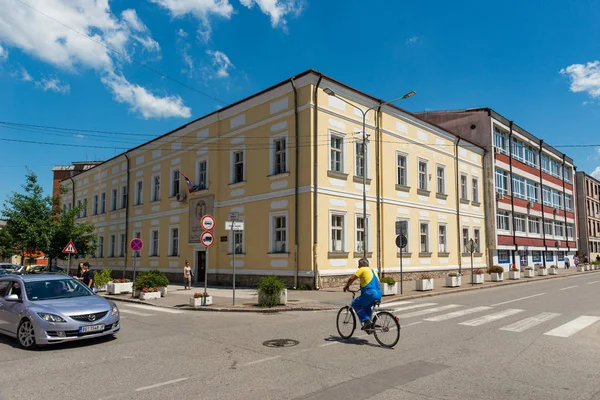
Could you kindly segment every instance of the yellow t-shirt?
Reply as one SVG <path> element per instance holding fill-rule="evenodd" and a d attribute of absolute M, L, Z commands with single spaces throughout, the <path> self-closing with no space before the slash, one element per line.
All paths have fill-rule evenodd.
<path fill-rule="evenodd" d="M 374 275 L 373 274 L 371 268 L 366 267 L 362 267 L 358 269 L 358 270 L 355 274 L 360 280 L 360 287 L 364 287 L 369 284 L 372 280 Z"/>

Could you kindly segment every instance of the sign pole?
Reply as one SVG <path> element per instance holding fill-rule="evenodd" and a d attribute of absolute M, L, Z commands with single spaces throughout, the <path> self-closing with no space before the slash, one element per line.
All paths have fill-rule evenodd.
<path fill-rule="evenodd" d="M 69 253 L 68 256 L 68 263 L 67 276 L 70 273 L 71 269 L 71 253 Z"/>
<path fill-rule="evenodd" d="M 235 290 L 236 272 L 235 257 L 236 249 L 235 236 L 235 232 L 232 225 L 231 234 L 232 238 L 233 266 L 233 279 L 232 277 L 233 283 L 233 304 L 235 307 Z"/>
<path fill-rule="evenodd" d="M 136 268 L 136 256 L 137 252 L 135 251 L 133 251 L 133 282 L 135 286 Z M 132 298 L 135 297 L 135 290 L 132 290 Z"/>
<path fill-rule="evenodd" d="M 400 282 L 401 296 L 403 293 L 403 249 L 401 245 L 400 250 Z"/>
<path fill-rule="evenodd" d="M 472 283 L 471 281 L 473 287 L 474 284 L 474 280 L 473 261 L 474 243 L 473 239 L 470 239 L 469 244 L 469 249 L 471 257 L 471 263 Z"/>

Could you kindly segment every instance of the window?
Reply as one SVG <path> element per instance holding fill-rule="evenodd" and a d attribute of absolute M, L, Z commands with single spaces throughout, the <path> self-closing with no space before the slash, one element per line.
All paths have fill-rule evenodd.
<path fill-rule="evenodd" d="M 137 181 L 135 185 L 135 205 L 140 205 L 142 204 L 143 190 L 143 181 Z"/>
<path fill-rule="evenodd" d="M 155 257 L 159 255 L 159 231 L 154 229 L 151 233 L 150 254 L 150 256 L 155 256 Z"/>
<path fill-rule="evenodd" d="M 546 261 L 548 262 L 552 262 L 554 259 L 554 255 L 552 251 L 547 251 L 546 254 Z"/>
<path fill-rule="evenodd" d="M 545 221 L 544 225 L 545 235 L 549 236 L 553 236 L 554 234 L 554 226 L 552 222 L 553 221 Z"/>
<path fill-rule="evenodd" d="M 427 162 L 422 160 L 419 160 L 418 165 L 418 189 L 427 191 Z"/>
<path fill-rule="evenodd" d="M 93 198 L 93 210 L 92 215 L 96 215 L 98 214 L 99 206 L 99 199 L 98 195 L 94 195 Z"/>
<path fill-rule="evenodd" d="M 436 184 L 437 194 L 445 194 L 445 167 L 440 165 L 438 165 L 436 169 L 437 185 Z"/>
<path fill-rule="evenodd" d="M 106 212 L 106 193 L 101 193 L 100 198 L 100 213 L 102 214 Z"/>
<path fill-rule="evenodd" d="M 507 250 L 499 250 L 498 253 L 498 262 L 501 263 L 509 263 L 510 261 L 510 252 Z"/>
<path fill-rule="evenodd" d="M 208 161 L 206 160 L 199 160 L 197 163 L 197 185 L 199 190 L 203 190 L 208 188 L 208 174 L 207 176 L 208 170 L 207 171 L 208 165 Z"/>
<path fill-rule="evenodd" d="M 462 230 L 462 252 L 466 254 L 470 252 L 467 250 L 467 246 L 469 242 L 469 228 L 463 227 Z"/>
<path fill-rule="evenodd" d="M 524 160 L 524 150 L 525 146 L 523 142 L 513 139 L 513 148 L 512 153 L 513 157 L 517 160 L 522 161 Z"/>
<path fill-rule="evenodd" d="M 472 202 L 478 203 L 479 201 L 479 195 L 478 178 L 472 178 Z"/>
<path fill-rule="evenodd" d="M 420 253 L 429 253 L 429 223 L 427 222 L 421 222 L 420 225 Z"/>
<path fill-rule="evenodd" d="M 529 217 L 528 225 L 529 229 L 529 233 L 534 234 L 539 234 L 540 232 L 540 219 L 536 217 Z"/>
<path fill-rule="evenodd" d="M 572 183 L 572 170 L 570 167 L 564 166 L 564 176 L 566 181 L 570 183 Z"/>
<path fill-rule="evenodd" d="M 115 257 L 116 238 L 116 236 L 115 234 L 111 234 L 109 237 L 109 252 L 108 257 L 113 258 L 111 257 Z"/>
<path fill-rule="evenodd" d="M 548 206 L 552 206 L 552 197 L 551 192 L 549 188 L 545 186 L 543 186 L 543 204 Z"/>
<path fill-rule="evenodd" d="M 519 232 L 524 233 L 526 232 L 526 222 L 525 215 L 521 214 L 515 214 L 514 217 L 515 228 L 515 232 Z"/>
<path fill-rule="evenodd" d="M 331 217 L 331 252 L 343 252 L 344 250 L 344 215 L 332 214 Z"/>
<path fill-rule="evenodd" d="M 567 229 L 566 227 L 567 232 L 567 236 L 568 238 L 572 238 L 574 237 L 573 235 L 574 229 L 573 224 L 567 224 Z"/>
<path fill-rule="evenodd" d="M 513 195 L 518 198 L 524 199 L 526 198 L 525 183 L 525 179 L 521 177 L 513 175 Z"/>
<path fill-rule="evenodd" d="M 245 170 L 244 165 L 244 150 L 238 150 L 233 152 L 232 169 L 232 183 L 239 183 L 244 181 L 245 177 L 244 170 Z"/>
<path fill-rule="evenodd" d="M 573 210 L 572 205 L 573 207 L 573 199 L 571 195 L 567 194 L 564 195 L 565 203 L 565 208 L 567 211 L 571 211 Z"/>
<path fill-rule="evenodd" d="M 543 155 L 541 156 L 542 166 L 542 171 L 548 173 L 550 173 L 550 161 L 548 157 L 549 156 Z"/>
<path fill-rule="evenodd" d="M 283 253 L 287 252 L 287 215 L 276 215 L 272 217 L 272 226 L 273 230 L 272 241 L 272 253 Z"/>
<path fill-rule="evenodd" d="M 537 153 L 535 149 L 530 146 L 526 146 L 528 147 L 525 147 L 525 163 L 533 166 L 537 167 Z"/>
<path fill-rule="evenodd" d="M 170 228 L 170 256 L 178 256 L 179 254 L 179 228 Z"/>
<path fill-rule="evenodd" d="M 343 172 L 343 141 L 344 141 L 343 137 L 335 135 L 331 135 L 330 146 L 330 160 L 331 164 L 329 169 L 334 172 Z"/>
<path fill-rule="evenodd" d="M 369 229 L 365 225 L 364 217 L 361 215 L 356 217 L 356 252 L 359 253 L 364 252 L 366 246 L 368 252 L 370 250 L 368 244 L 369 243 L 365 244 L 365 233 L 366 233 L 365 229 Z M 369 222 L 369 217 L 367 217 L 367 225 Z"/>
<path fill-rule="evenodd" d="M 355 141 L 355 176 L 363 177 L 365 173 L 365 164 L 366 148 L 363 147 L 363 141 Z"/>
<path fill-rule="evenodd" d="M 509 172 L 496 168 L 495 173 L 495 178 L 496 190 L 498 193 L 509 194 L 508 173 Z"/>
<path fill-rule="evenodd" d="M 122 186 L 121 191 L 121 208 L 126 208 L 127 206 L 127 188 L 126 186 Z"/>
<path fill-rule="evenodd" d="M 401 186 L 408 186 L 407 175 L 407 158 L 406 156 L 401 154 L 397 154 L 397 184 Z"/>
<path fill-rule="evenodd" d="M 526 180 L 527 192 L 527 200 L 534 202 L 539 202 L 539 185 L 536 183 L 530 180 Z"/>
<path fill-rule="evenodd" d="M 157 175 L 152 177 L 152 186 L 153 184 L 152 191 L 152 201 L 159 201 L 160 199 L 160 177 L 161 176 Z"/>
<path fill-rule="evenodd" d="M 235 247 L 231 253 L 235 252 L 235 254 L 244 254 L 244 231 L 238 230 L 239 231 L 234 231 L 234 241 L 231 245 Z"/>
<path fill-rule="evenodd" d="M 63 209 L 63 213 L 66 213 L 67 211 L 67 204 L 63 204 L 62 211 Z"/>
<path fill-rule="evenodd" d="M 542 261 L 542 258 L 541 251 L 532 251 L 532 260 L 534 263 L 538 262 L 538 263 Z"/>
<path fill-rule="evenodd" d="M 444 224 L 440 224 L 438 227 L 438 252 L 441 253 L 448 253 L 447 244 L 447 226 Z"/>
<path fill-rule="evenodd" d="M 565 259 L 565 252 L 563 251 L 559 251 L 558 254 L 558 261 L 564 261 Z"/>
<path fill-rule="evenodd" d="M 507 134 L 498 129 L 499 128 L 494 127 L 494 144 L 497 149 L 501 152 L 506 154 L 507 152 L 507 143 L 508 141 Z"/>
<path fill-rule="evenodd" d="M 81 200 L 78 200 L 77 203 L 77 207 L 79 211 L 78 210 L 77 218 L 80 218 L 81 216 L 81 208 L 82 204 Z"/>
<path fill-rule="evenodd" d="M 104 254 L 104 237 L 100 236 L 99 238 L 98 236 L 97 253 L 97 257 L 99 258 L 103 258 Z"/>
<path fill-rule="evenodd" d="M 561 222 L 557 222 L 559 221 L 555 222 L 555 236 L 564 236 L 564 224 Z"/>
<path fill-rule="evenodd" d="M 171 170 L 171 197 L 176 196 L 180 191 L 180 175 L 179 170 L 175 169 Z"/>
<path fill-rule="evenodd" d="M 468 192 L 467 175 L 465 174 L 461 174 L 460 179 L 460 196 L 461 200 L 468 200 Z"/>
<path fill-rule="evenodd" d="M 509 213 L 505 211 L 498 211 L 497 214 L 497 225 L 498 225 L 497 229 L 500 230 L 504 230 L 508 231 L 510 229 L 509 218 Z"/>
<path fill-rule="evenodd" d="M 87 210 L 88 202 L 86 197 L 83 201 L 83 205 L 82 214 L 83 217 L 87 217 Z"/>
<path fill-rule="evenodd" d="M 404 253 L 410 253 L 410 239 L 409 220 L 407 219 L 397 219 L 400 225 L 400 235 L 405 235 L 407 240 L 407 244 L 405 248 L 403 250 Z M 397 248 L 397 252 L 399 253 L 401 249 Z"/>
<path fill-rule="evenodd" d="M 136 238 L 141 239 L 141 233 L 140 231 L 136 231 L 134 234 L 134 238 Z"/>
<path fill-rule="evenodd" d="M 480 240 L 480 229 L 478 228 L 473 228 L 473 237 L 475 244 L 475 253 L 481 253 Z"/>
<path fill-rule="evenodd" d="M 117 189 L 112 189 L 111 192 L 111 211 L 115 211 L 117 208 L 117 200 L 118 194 Z"/>
<path fill-rule="evenodd" d="M 125 257 L 125 251 L 126 247 L 125 238 L 125 233 L 124 235 L 123 233 L 119 235 L 119 257 Z"/>
<path fill-rule="evenodd" d="M 288 172 L 287 165 L 287 137 L 280 137 L 273 140 L 273 169 L 272 174 L 274 175 L 283 173 Z"/>

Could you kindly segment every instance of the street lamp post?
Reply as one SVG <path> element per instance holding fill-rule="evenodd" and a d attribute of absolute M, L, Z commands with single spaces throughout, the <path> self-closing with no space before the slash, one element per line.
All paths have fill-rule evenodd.
<path fill-rule="evenodd" d="M 363 241 L 363 257 L 367 260 L 367 226 L 366 191 L 366 175 L 367 171 L 366 156 L 366 146 L 368 138 L 366 131 L 366 116 L 368 112 L 384 105 L 393 103 L 400 100 L 406 99 L 415 95 L 415 90 L 407 93 L 401 97 L 385 102 L 381 101 L 378 105 L 367 109 L 364 111 L 359 107 L 336 95 L 336 94 L 331 88 L 325 88 L 324 91 L 327 95 L 338 98 L 340 100 L 360 111 L 362 115 L 362 144 L 361 148 L 362 160 L 363 205 L 363 226 L 364 230 Z"/>

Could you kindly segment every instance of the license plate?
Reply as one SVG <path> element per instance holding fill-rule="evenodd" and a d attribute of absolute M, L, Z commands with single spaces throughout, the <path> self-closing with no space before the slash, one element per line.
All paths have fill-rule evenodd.
<path fill-rule="evenodd" d="M 82 333 L 86 333 L 103 331 L 105 327 L 104 325 L 89 325 L 91 326 L 86 326 L 80 327 L 79 332 Z"/>

